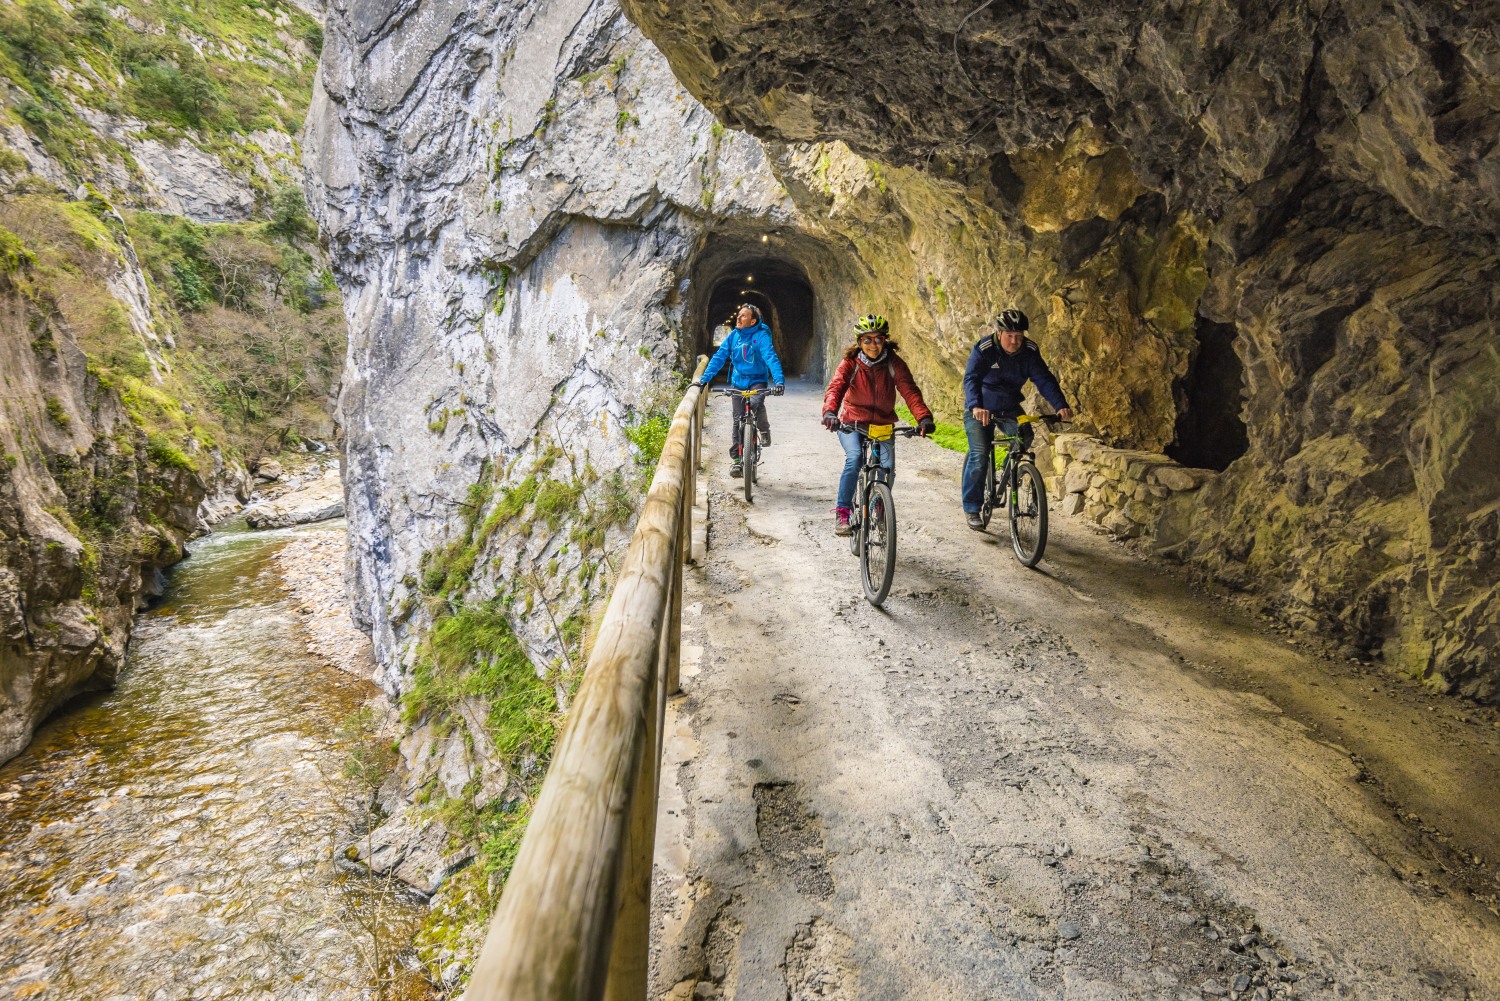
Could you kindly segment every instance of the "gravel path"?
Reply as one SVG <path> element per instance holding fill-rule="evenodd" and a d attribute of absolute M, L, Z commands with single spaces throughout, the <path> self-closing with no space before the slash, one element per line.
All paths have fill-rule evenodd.
<path fill-rule="evenodd" d="M 1034 572 L 1014 562 L 1001 518 L 986 537 L 967 530 L 956 497 L 961 456 L 915 440 L 897 445 L 899 554 L 894 587 L 883 611 L 866 604 L 846 541 L 832 536 L 831 499 L 842 451 L 816 423 L 820 387 L 797 384 L 771 406 L 774 437 L 754 506 L 744 505 L 722 452 L 724 405 L 712 404 L 705 450 L 713 516 L 707 558 L 688 575 L 683 688 L 670 713 L 658 838 L 654 996 L 740 999 L 1251 998 L 1500 999 L 1500 930 L 1493 873 L 1500 806 L 1500 732 L 1495 715 L 1344 665 L 1310 660 L 1227 605 L 1056 514 L 1046 561 Z"/>

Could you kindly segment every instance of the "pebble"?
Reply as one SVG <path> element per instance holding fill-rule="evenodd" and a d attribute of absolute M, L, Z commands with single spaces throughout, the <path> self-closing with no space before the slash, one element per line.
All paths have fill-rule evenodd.
<path fill-rule="evenodd" d="M 1248 990 L 1252 979 L 1246 974 L 1241 974 L 1236 976 L 1233 982 L 1233 990 L 1236 992 L 1242 992 Z"/>
<path fill-rule="evenodd" d="M 1068 941 L 1075 940 L 1081 937 L 1082 931 L 1080 927 L 1075 924 L 1068 922 L 1060 922 L 1057 927 L 1059 937 Z"/>

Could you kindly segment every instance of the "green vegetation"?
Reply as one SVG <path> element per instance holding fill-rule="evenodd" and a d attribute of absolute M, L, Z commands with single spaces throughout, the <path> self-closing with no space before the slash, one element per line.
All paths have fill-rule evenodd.
<path fill-rule="evenodd" d="M 18 237 L 9 230 L 0 225 L 0 276 L 31 267 L 35 264 L 35 257 L 24 245 Z"/>
<path fill-rule="evenodd" d="M 71 429 L 71 419 L 61 401 L 56 397 L 49 394 L 44 397 L 46 413 L 51 421 L 60 428 L 66 431 Z"/>
<path fill-rule="evenodd" d="M 98 433 L 82 456 L 69 449 L 38 454 L 67 503 L 53 513 L 82 542 L 81 597 L 96 608 L 121 599 L 117 589 L 99 585 L 101 575 L 115 575 L 123 559 L 158 565 L 176 557 L 178 547 L 166 527 L 173 504 L 181 504 L 181 478 L 207 475 L 215 448 L 256 460 L 265 449 L 325 421 L 323 405 L 343 354 L 342 312 L 329 306 L 327 273 L 315 272 L 308 252 L 275 236 L 289 230 L 272 222 L 203 227 L 182 219 L 142 213 L 122 216 L 96 191 L 86 188 L 87 197 L 74 202 L 39 193 L 19 193 L 0 202 L 0 259 L 8 263 L 0 293 L 41 359 L 54 360 L 65 337 L 86 354 L 87 376 L 81 397 L 44 396 L 40 403 L 48 423 L 68 431 L 88 413 L 124 415 L 96 421 Z M 143 264 L 151 291 L 151 317 L 135 321 L 111 291 L 111 282 L 132 255 Z M 174 339 L 170 354 L 150 334 Z"/>
<path fill-rule="evenodd" d="M 326 421 L 325 401 L 337 379 L 345 346 L 342 316 L 330 273 L 318 267 L 301 244 L 285 239 L 285 234 L 313 231 L 298 193 L 278 199 L 278 214 L 270 223 L 200 225 L 179 217 L 136 212 L 127 217 L 136 252 L 156 288 L 166 292 L 167 318 L 179 344 L 178 362 L 188 396 L 208 403 L 221 422 L 227 443 L 251 462 L 289 442 L 315 434 Z M 102 359 L 115 370 L 129 363 L 116 351 Z"/>
<path fill-rule="evenodd" d="M 641 487 L 648 485 L 669 434 L 674 411 L 686 386 L 686 379 L 678 374 L 673 378 L 655 386 L 649 390 L 624 427 L 625 435 L 636 451 L 636 461 L 641 470 Z"/>
<path fill-rule="evenodd" d="M 511 267 L 495 261 L 486 261 L 481 264 L 481 269 L 488 277 L 491 283 L 490 297 L 491 301 L 490 308 L 496 316 L 503 314 L 509 282 L 512 275 Z M 462 373 L 461 362 L 459 372 Z"/>
<path fill-rule="evenodd" d="M 234 146 L 248 133 L 268 128 L 297 134 L 309 103 L 322 32 L 316 21 L 297 8 L 273 0 L 239 3 L 228 0 L 198 0 L 186 6 L 127 0 L 125 10 L 145 30 L 135 31 L 103 0 L 89 0 L 68 10 L 53 0 L 24 0 L 0 13 L 0 75 L 12 88 L 13 115 L 39 140 L 51 156 L 80 177 L 87 176 L 89 156 L 105 152 L 129 165 L 130 157 L 118 143 L 95 132 L 79 114 L 82 107 L 146 122 L 149 132 L 167 140 L 192 129 L 203 140 Z M 254 184 L 256 179 L 247 158 L 243 176 Z"/>
<path fill-rule="evenodd" d="M 963 425 L 940 422 L 935 422 L 935 431 L 928 438 L 940 447 L 953 451 L 966 453 L 968 449 L 967 438 Z M 916 422 L 910 410 L 904 403 L 898 402 L 896 408 L 898 419 L 914 426 Z"/>
<path fill-rule="evenodd" d="M 543 139 L 547 130 L 557 119 L 557 102 L 555 98 L 549 98 L 544 104 L 537 126 L 533 134 L 536 139 Z"/>
<path fill-rule="evenodd" d="M 669 435 L 672 415 L 660 409 L 639 414 L 625 428 L 626 437 L 636 449 L 636 460 L 641 466 L 654 469 Z"/>
<path fill-rule="evenodd" d="M 937 303 L 939 312 L 946 313 L 948 310 L 948 296 L 940 280 L 929 274 L 927 277 L 929 287 Z"/>
<path fill-rule="evenodd" d="M 436 622 L 423 641 L 410 689 L 402 698 L 402 713 L 408 724 L 425 717 L 446 717 L 464 698 L 480 698 L 488 701 L 487 734 L 509 772 L 521 772 L 520 754 L 544 757 L 549 753 L 556 734 L 557 704 L 552 686 L 538 677 L 523 647 L 515 637 L 504 612 L 490 602 L 484 606 L 464 608 Z"/>
<path fill-rule="evenodd" d="M 624 109 L 618 111 L 616 118 L 616 128 L 617 132 L 621 132 L 628 126 L 640 126 L 640 121 L 638 116 Z"/>

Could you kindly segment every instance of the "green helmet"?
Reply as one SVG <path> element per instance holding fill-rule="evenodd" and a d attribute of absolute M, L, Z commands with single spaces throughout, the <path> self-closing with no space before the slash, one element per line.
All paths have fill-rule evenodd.
<path fill-rule="evenodd" d="M 877 314 L 868 314 L 858 318 L 854 325 L 856 334 L 888 334 L 889 325 L 885 317 Z"/>

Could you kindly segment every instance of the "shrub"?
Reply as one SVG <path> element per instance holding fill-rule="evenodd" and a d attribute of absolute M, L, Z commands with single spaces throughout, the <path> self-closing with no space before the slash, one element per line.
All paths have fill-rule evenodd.
<path fill-rule="evenodd" d="M 159 466 L 194 472 L 196 468 L 191 459 L 163 433 L 149 433 L 147 437 L 147 455 Z"/>
<path fill-rule="evenodd" d="M 316 227 L 307 212 L 304 194 L 299 186 L 285 185 L 278 188 L 273 198 L 272 221 L 266 225 L 268 232 L 289 242 L 316 235 Z"/>
<path fill-rule="evenodd" d="M 49 394 L 45 396 L 45 407 L 48 418 L 56 425 L 65 431 L 71 429 L 71 419 L 64 406 L 58 398 Z"/>
<path fill-rule="evenodd" d="M 45 86 L 49 81 L 51 67 L 60 63 L 66 58 L 71 48 L 67 21 L 58 7 L 49 0 L 23 0 L 15 9 L 0 19 L 0 43 L 32 82 Z"/>
<path fill-rule="evenodd" d="M 0 226 L 0 276 L 35 266 L 35 256 L 27 249 L 19 238 L 7 228 Z"/>

